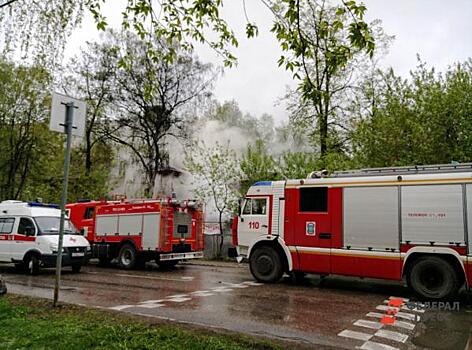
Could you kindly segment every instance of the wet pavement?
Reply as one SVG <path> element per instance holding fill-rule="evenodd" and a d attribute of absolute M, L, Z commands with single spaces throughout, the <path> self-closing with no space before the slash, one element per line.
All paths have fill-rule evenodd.
<path fill-rule="evenodd" d="M 171 270 L 162 270 L 151 264 L 144 271 L 125 271 L 113 267 L 105 268 L 89 265 L 79 274 L 74 274 L 64 269 L 60 299 L 65 302 L 102 308 L 215 329 L 222 329 L 295 342 L 313 347 L 328 346 L 347 349 L 379 349 L 383 350 L 424 348 L 431 349 L 465 349 L 472 324 L 472 306 L 466 295 L 461 298 L 460 310 L 436 311 L 411 310 L 404 305 L 398 309 L 388 306 L 390 300 L 400 298 L 412 298 L 409 290 L 395 283 L 336 277 L 319 278 L 315 276 L 306 278 L 302 283 L 295 283 L 288 275 L 280 284 L 268 285 L 256 283 L 248 271 L 247 265 L 227 264 L 206 265 L 182 264 Z M 39 276 L 27 276 L 4 264 L 0 269 L 7 282 L 9 292 L 52 299 L 54 280 L 54 270 L 43 270 Z M 397 311 L 395 324 L 387 325 L 380 323 L 381 318 L 393 310 Z"/>

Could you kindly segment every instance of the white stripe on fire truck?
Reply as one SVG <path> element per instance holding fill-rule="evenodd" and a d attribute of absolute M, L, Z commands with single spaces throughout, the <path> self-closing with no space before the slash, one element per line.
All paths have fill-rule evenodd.
<path fill-rule="evenodd" d="M 291 252 L 295 252 L 309 254 L 331 255 L 340 256 L 350 256 L 370 258 L 396 259 L 399 259 L 407 254 L 404 253 L 396 252 L 366 251 L 356 250 L 340 249 L 322 248 L 316 247 L 294 246 L 288 246 L 288 248 Z"/>

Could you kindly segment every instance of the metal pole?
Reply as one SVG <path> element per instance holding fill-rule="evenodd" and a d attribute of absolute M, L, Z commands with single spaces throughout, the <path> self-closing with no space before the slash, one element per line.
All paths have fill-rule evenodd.
<path fill-rule="evenodd" d="M 56 274 L 53 306 L 56 307 L 58 302 L 59 293 L 61 276 L 63 242 L 65 214 L 65 206 L 67 202 L 68 182 L 70 163 L 70 156 L 72 133 L 74 104 L 72 102 L 66 104 L 65 128 L 67 137 L 64 170 L 63 188 L 61 206 L 61 212 L 59 234 L 57 258 L 56 267 Z"/>

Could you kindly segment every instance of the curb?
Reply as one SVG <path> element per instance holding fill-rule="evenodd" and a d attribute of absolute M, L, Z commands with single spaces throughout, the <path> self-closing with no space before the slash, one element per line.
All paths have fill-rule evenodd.
<path fill-rule="evenodd" d="M 205 260 L 201 261 L 197 261 L 193 260 L 191 261 L 187 261 L 179 263 L 182 265 L 189 265 L 204 266 L 219 267 L 238 268 L 242 268 L 246 265 L 244 264 L 240 264 L 236 262 L 231 262 L 211 261 Z"/>

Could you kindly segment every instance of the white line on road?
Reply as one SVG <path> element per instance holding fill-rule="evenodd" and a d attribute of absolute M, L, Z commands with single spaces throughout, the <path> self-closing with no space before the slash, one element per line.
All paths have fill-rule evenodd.
<path fill-rule="evenodd" d="M 405 311 L 408 311 L 420 313 L 424 313 L 425 311 L 424 306 L 425 308 L 425 305 L 420 303 L 416 304 L 415 302 L 414 307 L 409 307 L 404 304 L 402 304 L 401 309 Z M 391 301 L 389 300 L 384 300 L 384 303 L 387 304 Z M 393 308 L 392 306 L 389 307 Z M 394 307 L 397 309 L 399 308 Z"/>
<path fill-rule="evenodd" d="M 395 321 L 391 326 L 395 327 L 404 328 L 402 329 L 413 330 L 414 329 L 416 325 L 412 323 L 404 321 L 395 320 Z"/>
<path fill-rule="evenodd" d="M 262 283 L 255 282 L 251 281 L 246 281 L 241 283 L 246 284 L 252 286 L 260 286 L 264 284 Z"/>
<path fill-rule="evenodd" d="M 165 300 L 163 299 L 160 299 L 156 300 L 147 300 L 139 303 L 141 304 L 145 304 L 150 303 L 154 304 L 161 303 Z"/>
<path fill-rule="evenodd" d="M 218 292 L 229 292 L 233 291 L 233 289 L 225 287 L 215 287 L 217 288 L 212 288 L 211 291 Z"/>
<path fill-rule="evenodd" d="M 348 330 L 344 330 L 338 334 L 338 336 L 356 339 L 366 341 L 372 338 L 373 336 L 374 335 L 370 334 L 359 332 Z"/>
<path fill-rule="evenodd" d="M 171 278 L 167 277 L 151 276 L 137 275 L 125 274 L 115 274 L 115 276 L 124 277 L 137 278 L 153 280 L 162 280 L 171 281 L 188 282 L 192 281 L 195 277 L 186 276 L 179 278 Z"/>
<path fill-rule="evenodd" d="M 196 291 L 191 293 L 192 296 L 202 297 L 211 296 L 215 294 L 209 291 Z"/>
<path fill-rule="evenodd" d="M 175 298 L 170 298 L 166 299 L 166 301 L 177 302 L 179 303 L 191 300 L 191 298 L 187 297 L 173 297 Z"/>
<path fill-rule="evenodd" d="M 173 298 L 179 298 L 188 297 L 188 294 L 178 294 L 174 295 L 171 295 L 166 298 L 166 299 Z"/>
<path fill-rule="evenodd" d="M 366 320 L 358 320 L 353 324 L 356 326 L 379 330 L 381 327 L 382 329 L 383 324 L 379 322 L 370 321 Z"/>
<path fill-rule="evenodd" d="M 135 307 L 135 305 L 118 305 L 120 306 L 111 307 L 108 309 L 119 311 L 129 308 Z"/>
<path fill-rule="evenodd" d="M 379 305 L 375 308 L 378 310 L 385 311 L 392 310 L 396 310 L 397 312 L 394 315 L 392 312 L 391 316 L 394 316 L 400 318 L 406 319 L 412 321 L 418 321 L 420 320 L 420 316 L 404 312 L 402 312 L 398 311 L 399 309 L 394 307 L 390 307 L 386 305 Z"/>
<path fill-rule="evenodd" d="M 382 330 L 378 330 L 375 334 L 375 336 L 384 338 L 398 342 L 405 343 L 409 336 L 398 332 L 381 329 Z"/>
<path fill-rule="evenodd" d="M 137 307 L 151 309 L 152 309 L 156 308 L 161 307 L 166 305 L 155 303 L 157 304 L 147 303 L 145 304 L 139 304 L 135 306 Z"/>
<path fill-rule="evenodd" d="M 394 347 L 388 345 L 375 342 L 371 341 L 366 341 L 360 348 L 360 349 L 365 350 L 398 350 L 398 348 Z"/>
<path fill-rule="evenodd" d="M 244 288 L 248 288 L 249 286 L 249 285 L 242 283 L 237 284 L 225 282 L 222 282 L 222 284 L 224 284 L 230 287 L 235 288 L 240 288 L 240 289 Z"/>

